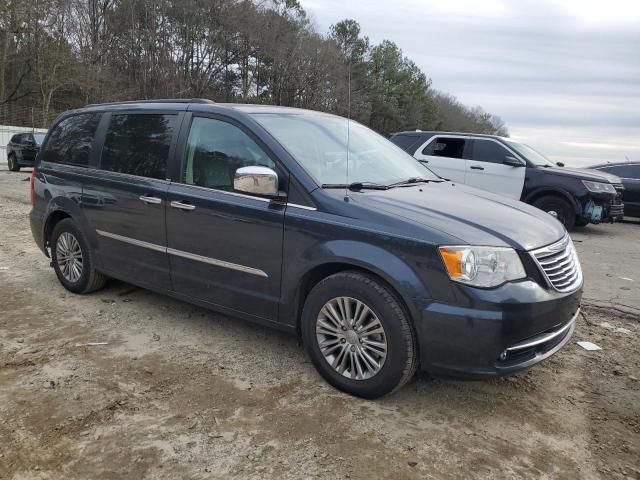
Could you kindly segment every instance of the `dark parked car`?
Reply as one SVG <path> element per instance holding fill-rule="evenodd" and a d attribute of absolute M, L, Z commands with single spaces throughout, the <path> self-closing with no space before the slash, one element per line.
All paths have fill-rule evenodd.
<path fill-rule="evenodd" d="M 627 162 L 623 163 L 608 163 L 591 167 L 592 169 L 612 174 L 618 176 L 621 180 L 624 187 L 623 200 L 625 207 L 625 215 L 636 217 L 640 217 L 640 163 Z"/>
<path fill-rule="evenodd" d="M 437 174 L 445 178 L 529 203 L 551 214 L 560 220 L 569 231 L 573 226 L 623 219 L 622 191 L 623 187 L 619 178 L 601 171 L 567 168 L 562 164 L 555 164 L 531 147 L 508 138 L 490 135 L 428 131 L 410 131 L 395 133 L 390 139 Z"/>
<path fill-rule="evenodd" d="M 282 107 L 216 104 L 197 100 L 124 103 L 91 106 L 62 115 L 50 129 L 32 176 L 30 222 L 35 241 L 48 257 L 62 285 L 72 292 L 87 293 L 102 287 L 109 276 L 229 314 L 299 334 L 314 365 L 330 384 L 352 394 L 372 398 L 394 391 L 408 381 L 419 367 L 432 372 L 477 377 L 505 375 L 527 368 L 553 354 L 568 342 L 574 330 L 582 292 L 582 273 L 574 246 L 562 225 L 545 213 L 526 204 L 440 179 L 384 138 L 354 122 L 328 114 Z"/>
<path fill-rule="evenodd" d="M 7 159 L 9 171 L 19 171 L 21 167 L 29 167 L 33 166 L 43 140 L 45 137 L 45 133 L 20 133 L 12 136 L 11 140 L 7 145 Z"/>

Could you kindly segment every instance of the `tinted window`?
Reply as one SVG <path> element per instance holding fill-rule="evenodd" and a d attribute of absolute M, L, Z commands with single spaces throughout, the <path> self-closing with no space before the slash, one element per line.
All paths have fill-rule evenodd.
<path fill-rule="evenodd" d="M 508 151 L 498 143 L 488 140 L 479 140 L 475 139 L 473 145 L 473 150 L 472 159 L 476 161 L 495 163 L 503 163 L 505 157 L 509 155 Z"/>
<path fill-rule="evenodd" d="M 60 122 L 52 131 L 47 142 L 43 157 L 46 161 L 83 166 L 87 166 L 94 136 L 96 130 L 100 119 L 100 113 L 93 113 L 89 114 L 82 114 L 69 117 Z"/>
<path fill-rule="evenodd" d="M 409 153 L 413 154 L 417 147 L 416 143 L 420 140 L 420 137 L 413 135 L 405 135 L 399 134 L 401 135 L 395 135 L 389 139 L 398 146 Z"/>
<path fill-rule="evenodd" d="M 193 185 L 228 191 L 232 190 L 235 171 L 239 168 L 247 166 L 265 166 L 273 169 L 276 165 L 253 140 L 239 128 L 223 121 L 208 118 L 194 117 L 188 138 L 185 167 L 182 178 L 185 183 Z"/>
<path fill-rule="evenodd" d="M 465 139 L 455 138 L 446 138 L 440 137 L 435 139 L 428 145 L 424 148 L 422 153 L 426 155 L 456 158 L 463 158 L 464 148 L 466 143 Z"/>
<path fill-rule="evenodd" d="M 152 114 L 112 114 L 101 157 L 100 168 L 105 170 L 158 179 L 166 179 L 167 161 L 171 142 L 177 119 L 177 115 Z"/>
<path fill-rule="evenodd" d="M 601 168 L 599 169 L 623 178 L 640 178 L 640 166 L 632 165 L 615 165 Z"/>

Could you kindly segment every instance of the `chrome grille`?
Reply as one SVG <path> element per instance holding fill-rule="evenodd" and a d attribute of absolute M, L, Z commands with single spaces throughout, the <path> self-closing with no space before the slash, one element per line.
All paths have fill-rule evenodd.
<path fill-rule="evenodd" d="M 582 271 L 576 251 L 570 237 L 567 234 L 563 239 L 551 245 L 534 250 L 531 252 L 534 258 L 550 285 L 558 291 L 563 292 L 569 292 L 578 288 L 582 281 Z"/>

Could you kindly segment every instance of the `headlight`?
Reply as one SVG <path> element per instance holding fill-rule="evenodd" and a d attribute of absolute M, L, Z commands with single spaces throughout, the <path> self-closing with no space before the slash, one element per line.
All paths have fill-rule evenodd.
<path fill-rule="evenodd" d="M 526 274 L 518 254 L 512 248 L 498 247 L 454 246 L 440 246 L 439 251 L 448 274 L 451 279 L 458 282 L 478 287 L 493 287 L 509 281 L 525 278 Z"/>
<path fill-rule="evenodd" d="M 615 187 L 611 183 L 594 182 L 590 181 L 582 180 L 582 182 L 587 189 L 591 192 L 598 193 L 616 193 Z"/>

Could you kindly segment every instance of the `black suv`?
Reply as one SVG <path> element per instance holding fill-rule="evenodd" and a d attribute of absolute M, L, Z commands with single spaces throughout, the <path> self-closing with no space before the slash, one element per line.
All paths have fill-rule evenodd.
<path fill-rule="evenodd" d="M 554 164 L 541 154 L 529 146 L 504 137 L 477 134 L 428 131 L 397 132 L 390 139 L 437 174 L 448 179 L 529 203 L 555 216 L 570 231 L 574 225 L 584 226 L 589 223 L 620 220 L 623 216 L 622 192 L 623 188 L 620 178 L 602 171 L 583 169 L 567 168 L 561 163 Z"/>
<path fill-rule="evenodd" d="M 45 133 L 20 133 L 12 136 L 11 140 L 7 145 L 7 161 L 9 170 L 14 171 L 19 171 L 21 167 L 29 167 L 33 166 L 41 145 L 45 137 Z"/>
<path fill-rule="evenodd" d="M 624 187 L 623 200 L 625 207 L 624 214 L 634 217 L 640 217 L 640 163 L 634 162 L 622 162 L 618 163 L 610 163 L 593 166 L 591 169 L 615 175 L 620 178 Z"/>
<path fill-rule="evenodd" d="M 232 315 L 299 334 L 319 374 L 337 388 L 370 399 L 390 392 L 405 384 L 419 367 L 432 372 L 481 377 L 509 374 L 529 367 L 554 353 L 570 340 L 579 309 L 583 283 L 580 264 L 571 240 L 560 223 L 536 208 L 440 179 L 386 139 L 353 121 L 319 112 L 279 107 L 223 104 L 196 100 L 143 102 L 97 105 L 66 113 L 50 129 L 32 175 L 30 223 L 35 241 L 48 257 L 62 286 L 75 293 L 93 292 L 113 277 Z"/>

